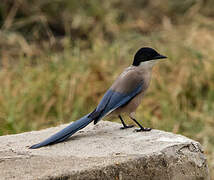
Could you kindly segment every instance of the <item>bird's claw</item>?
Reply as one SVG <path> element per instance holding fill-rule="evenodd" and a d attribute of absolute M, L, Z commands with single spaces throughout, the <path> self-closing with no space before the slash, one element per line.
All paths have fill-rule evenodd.
<path fill-rule="evenodd" d="M 124 130 L 122 129 L 132 128 L 135 126 L 133 125 L 127 125 L 129 126 L 124 126 L 119 128 L 121 129 Z"/>
<path fill-rule="evenodd" d="M 153 129 L 149 128 L 138 128 L 140 129 L 135 129 L 136 132 L 147 131 L 151 131 Z"/>

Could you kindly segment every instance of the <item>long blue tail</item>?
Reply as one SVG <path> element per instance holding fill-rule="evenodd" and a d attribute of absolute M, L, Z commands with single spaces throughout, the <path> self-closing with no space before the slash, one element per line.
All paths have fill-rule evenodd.
<path fill-rule="evenodd" d="M 75 133 L 76 132 L 85 127 L 94 120 L 90 117 L 87 117 L 90 115 L 88 114 L 86 115 L 80 119 L 72 123 L 60 131 L 40 143 L 34 145 L 30 147 L 30 149 L 34 149 L 49 145 L 61 142 L 65 140 Z"/>

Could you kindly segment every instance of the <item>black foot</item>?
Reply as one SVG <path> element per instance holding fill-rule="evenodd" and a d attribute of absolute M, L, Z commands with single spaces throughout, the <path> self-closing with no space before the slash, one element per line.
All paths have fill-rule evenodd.
<path fill-rule="evenodd" d="M 139 129 L 135 129 L 136 132 L 147 131 L 151 131 L 153 129 L 149 128 L 141 128 Z"/>
<path fill-rule="evenodd" d="M 128 125 L 125 126 L 120 128 L 120 129 L 124 130 L 122 129 L 132 128 L 135 126 L 133 125 L 126 126 Z"/>

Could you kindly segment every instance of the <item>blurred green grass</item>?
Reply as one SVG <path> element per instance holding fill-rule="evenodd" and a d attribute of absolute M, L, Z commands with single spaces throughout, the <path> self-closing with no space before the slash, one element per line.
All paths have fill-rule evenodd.
<path fill-rule="evenodd" d="M 213 0 L 203 1 L 190 0 L 180 1 L 164 0 L 146 1 L 148 0 L 127 1 L 113 0 L 101 2 L 97 1 L 87 1 L 81 0 L 77 2 L 73 0 L 35 1 L 21 0 L 17 1 L 1 1 L 0 6 L 0 56 L 1 60 L 0 73 L 0 135 L 17 133 L 49 127 L 75 120 L 92 110 L 97 104 L 104 93 L 123 69 L 131 64 L 133 56 L 137 49 L 143 46 L 151 46 L 169 57 L 167 61 L 163 61 L 155 66 L 151 85 L 145 98 L 138 110 L 137 117 L 145 126 L 168 131 L 185 135 L 200 142 L 208 158 L 210 172 L 214 177 L 214 137 L 213 133 L 214 127 L 214 46 L 213 42 L 214 32 L 213 19 L 214 21 Z"/>

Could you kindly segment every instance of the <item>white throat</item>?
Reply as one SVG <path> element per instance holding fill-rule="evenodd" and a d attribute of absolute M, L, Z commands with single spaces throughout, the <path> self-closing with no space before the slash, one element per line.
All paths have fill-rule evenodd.
<path fill-rule="evenodd" d="M 154 60 L 150 60 L 150 61 L 141 62 L 140 65 L 140 67 L 142 67 L 146 69 L 152 69 L 152 68 L 156 63 L 158 61 Z"/>

